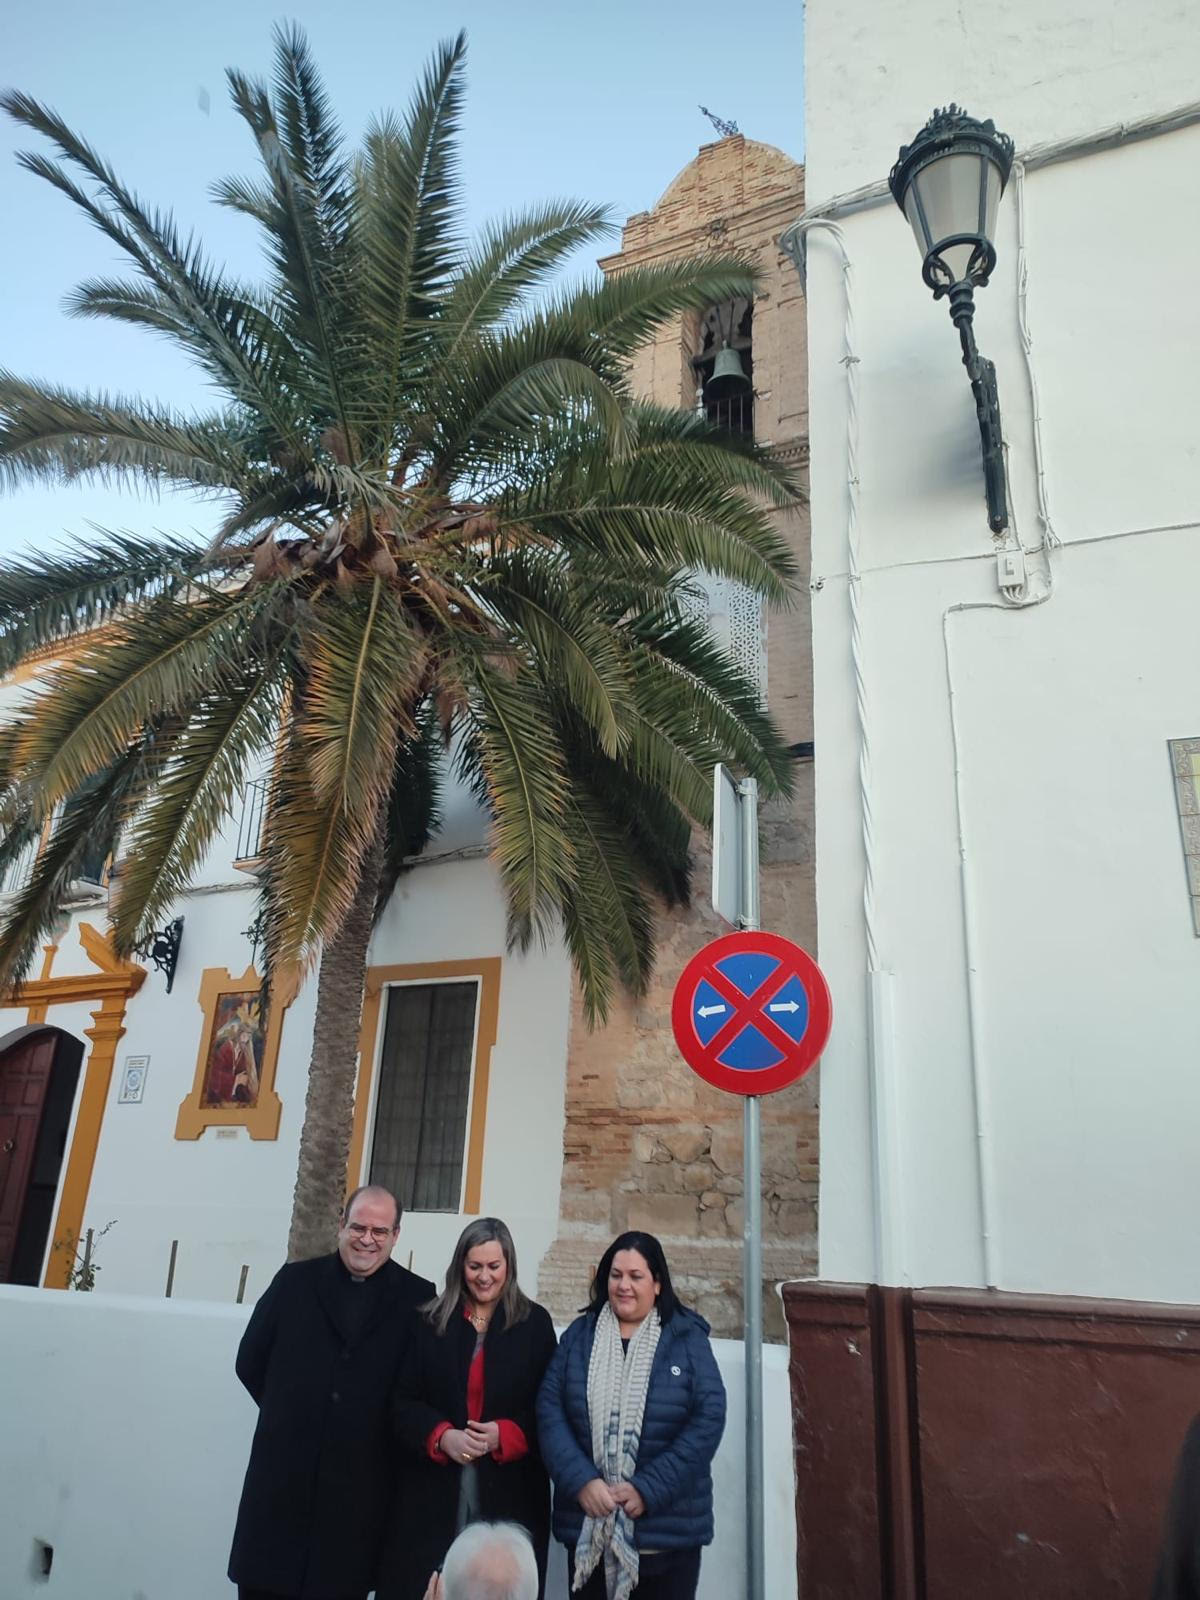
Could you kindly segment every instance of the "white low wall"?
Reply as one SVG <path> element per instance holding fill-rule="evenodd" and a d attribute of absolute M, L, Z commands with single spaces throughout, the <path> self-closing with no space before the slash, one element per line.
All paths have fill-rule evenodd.
<path fill-rule="evenodd" d="M 248 1310 L 209 1303 L 61 1293 L 0 1287 L 0 1595 L 9 1600 L 218 1600 L 234 1592 L 225 1580 L 226 1558 L 254 1421 L 254 1408 L 233 1374 L 234 1353 Z M 719 1340 L 713 1344 L 729 1391 L 729 1424 L 715 1466 L 718 1537 L 704 1559 L 699 1600 L 729 1600 L 744 1593 L 742 1346 Z M 774 1600 L 796 1597 L 794 1495 L 786 1349 L 769 1346 L 764 1353 L 766 1481 L 766 1593 Z M 565 1563 L 556 1549 L 548 1600 L 566 1600 Z M 54 1547 L 50 1577 L 41 1576 L 41 1547 Z"/>

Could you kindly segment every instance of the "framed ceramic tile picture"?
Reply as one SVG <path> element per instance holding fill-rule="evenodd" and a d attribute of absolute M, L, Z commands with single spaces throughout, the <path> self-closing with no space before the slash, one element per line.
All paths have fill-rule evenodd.
<path fill-rule="evenodd" d="M 269 1140 L 277 1137 L 282 1105 L 273 1087 L 285 1014 L 298 989 L 294 973 L 275 982 L 269 1007 L 264 1015 L 260 976 L 252 966 L 236 978 L 225 967 L 204 970 L 198 1000 L 203 1016 L 198 1057 L 191 1091 L 179 1107 L 175 1135 L 180 1140 L 197 1139 L 207 1127 L 245 1126 L 253 1140 Z"/>

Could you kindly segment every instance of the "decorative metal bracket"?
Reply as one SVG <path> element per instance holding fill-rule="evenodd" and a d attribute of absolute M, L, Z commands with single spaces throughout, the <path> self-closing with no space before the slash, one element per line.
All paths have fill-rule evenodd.
<path fill-rule="evenodd" d="M 251 947 L 251 966 L 256 963 L 258 947 L 265 946 L 267 912 L 265 906 L 259 905 L 251 923 L 243 932 L 243 937 L 247 939 Z"/>
<path fill-rule="evenodd" d="M 978 352 L 973 331 L 973 286 L 968 280 L 957 284 L 949 291 L 950 313 L 960 335 L 963 358 L 975 401 L 980 432 L 989 528 L 997 535 L 1008 526 L 1007 493 L 1004 464 L 1002 427 L 995 364 Z"/>
<path fill-rule="evenodd" d="M 136 948 L 136 954 L 148 960 L 166 976 L 166 993 L 171 993 L 181 945 L 184 917 L 178 917 L 161 930 L 151 932 Z"/>

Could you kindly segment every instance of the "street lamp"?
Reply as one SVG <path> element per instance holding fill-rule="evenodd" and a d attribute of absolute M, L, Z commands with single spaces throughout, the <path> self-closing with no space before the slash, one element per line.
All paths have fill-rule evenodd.
<path fill-rule="evenodd" d="M 995 264 L 994 230 L 999 203 L 1012 166 L 1014 143 L 988 120 L 980 122 L 953 104 L 934 113 L 909 146 L 903 146 L 889 177 L 891 193 L 911 225 L 923 258 L 922 276 L 936 299 L 948 296 L 951 317 L 959 332 L 965 364 L 975 399 L 981 435 L 989 526 L 997 534 L 1008 525 L 1000 413 L 994 363 L 978 354 L 973 331 L 974 289 L 986 285 Z"/>

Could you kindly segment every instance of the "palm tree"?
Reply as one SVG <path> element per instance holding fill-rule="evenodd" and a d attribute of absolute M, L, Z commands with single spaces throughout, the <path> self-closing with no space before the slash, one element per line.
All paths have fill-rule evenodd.
<path fill-rule="evenodd" d="M 592 1022 L 602 1019 L 618 984 L 643 989 L 653 960 L 653 898 L 686 895 L 689 827 L 707 821 L 712 763 L 733 760 L 775 793 L 788 787 L 787 754 L 750 685 L 692 616 L 688 582 L 703 567 L 786 603 L 794 570 L 770 511 L 795 499 L 795 484 L 762 453 L 691 414 L 637 403 L 626 388 L 628 356 L 662 323 L 754 289 L 745 264 L 715 255 L 643 269 L 553 295 L 546 281 L 567 255 L 609 228 L 603 208 L 554 202 L 462 241 L 455 147 L 463 90 L 464 38 L 436 52 L 403 119 L 380 117 L 349 154 L 300 31 L 278 30 L 273 86 L 230 72 L 232 99 L 257 143 L 261 172 L 217 184 L 214 197 L 260 225 L 268 264 L 262 284 L 234 282 L 165 213 L 148 208 L 59 116 L 20 92 L 3 95 L 4 109 L 54 147 L 18 159 L 74 202 L 133 263 L 133 277 L 86 281 L 69 302 L 74 315 L 114 318 L 163 335 L 195 361 L 222 399 L 203 414 L 0 375 L 0 478 L 8 485 L 90 479 L 194 493 L 217 502 L 221 521 L 212 542 L 100 532 L 65 553 L 29 554 L 0 574 L 0 672 L 54 646 L 37 698 L 0 729 L 1 866 L 51 824 L 36 870 L 0 925 L 0 982 L 23 975 L 88 844 L 123 833 L 113 943 L 127 954 L 185 890 L 257 763 L 271 762 L 260 887 L 267 973 L 319 963 L 317 1011 L 289 1250 L 296 1257 L 327 1249 L 345 1185 L 366 955 L 374 915 L 436 823 L 436 772 L 446 750 L 486 804 L 515 947 L 562 926 Z"/>

